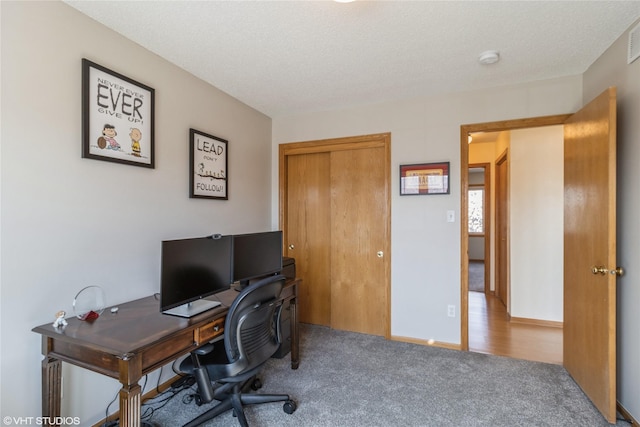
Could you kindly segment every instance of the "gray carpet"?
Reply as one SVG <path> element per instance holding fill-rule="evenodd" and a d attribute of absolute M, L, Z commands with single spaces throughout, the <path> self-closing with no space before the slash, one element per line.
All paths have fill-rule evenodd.
<path fill-rule="evenodd" d="M 379 337 L 333 330 L 323 327 L 301 324 L 301 362 L 298 370 L 291 370 L 289 358 L 270 360 L 261 376 L 264 385 L 261 392 L 290 393 L 298 403 L 298 410 L 290 415 L 283 412 L 281 402 L 249 407 L 246 412 L 250 426 L 306 426 L 385 426 L 610 426 L 603 418 L 561 366 L 512 359 L 495 356 L 389 341 Z M 183 402 L 194 390 L 186 390 L 179 393 L 148 420 L 156 426 L 169 427 L 181 426 L 207 408 Z M 208 422 L 204 426 L 238 426 L 237 420 L 228 413 Z M 629 426 L 625 422 L 619 421 L 617 426 Z M 143 412 L 155 405 L 144 405 Z"/>
<path fill-rule="evenodd" d="M 485 279 L 484 274 L 484 262 L 480 261 L 469 261 L 469 265 L 468 272 L 469 291 L 483 292 L 485 291 L 484 282 Z"/>

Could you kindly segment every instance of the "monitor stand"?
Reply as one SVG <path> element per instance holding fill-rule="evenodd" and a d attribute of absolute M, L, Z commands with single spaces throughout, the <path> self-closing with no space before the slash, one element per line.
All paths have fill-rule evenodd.
<path fill-rule="evenodd" d="M 188 318 L 192 317 L 203 312 L 217 307 L 221 305 L 222 302 L 203 299 L 201 299 L 185 304 L 179 306 L 168 310 L 163 311 L 163 314 L 171 315 Z"/>
<path fill-rule="evenodd" d="M 243 280 L 236 282 L 232 288 L 238 292 L 240 292 L 243 290 L 248 286 L 249 286 L 250 282 L 249 280 Z"/>

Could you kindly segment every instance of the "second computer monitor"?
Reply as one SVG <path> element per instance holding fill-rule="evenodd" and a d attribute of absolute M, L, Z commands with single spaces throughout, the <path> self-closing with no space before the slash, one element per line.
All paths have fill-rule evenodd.
<path fill-rule="evenodd" d="M 240 282 L 240 287 L 242 288 L 248 285 L 252 279 L 257 279 L 278 273 L 282 270 L 282 243 L 283 239 L 281 231 L 272 231 L 267 232 L 233 235 L 233 275 L 234 281 Z"/>

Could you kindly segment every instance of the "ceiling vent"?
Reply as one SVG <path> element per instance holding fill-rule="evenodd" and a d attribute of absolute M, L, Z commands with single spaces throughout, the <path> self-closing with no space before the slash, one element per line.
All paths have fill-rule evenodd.
<path fill-rule="evenodd" d="M 640 24 L 637 24 L 629 33 L 628 59 L 628 64 L 630 64 L 637 59 L 640 55 Z"/>

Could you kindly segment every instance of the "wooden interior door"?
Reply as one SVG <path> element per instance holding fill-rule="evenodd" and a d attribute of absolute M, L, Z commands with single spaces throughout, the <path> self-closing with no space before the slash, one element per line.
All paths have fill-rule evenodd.
<path fill-rule="evenodd" d="M 616 88 L 610 88 L 568 119 L 564 127 L 565 151 L 564 174 L 565 185 L 564 208 L 564 366 L 578 384 L 610 423 L 616 423 Z"/>
<path fill-rule="evenodd" d="M 384 336 L 388 322 L 387 315 L 389 303 L 385 286 L 381 286 L 380 278 L 386 276 L 384 258 L 387 247 L 388 189 L 384 172 L 386 156 L 384 147 L 370 147 L 372 148 L 335 151 L 331 153 L 331 186 L 332 190 L 331 219 L 331 261 L 331 326 L 337 329 Z"/>
<path fill-rule="evenodd" d="M 280 224 L 284 233 L 285 255 L 296 259 L 297 276 L 301 278 L 299 315 L 302 322 L 324 325 L 339 329 L 390 337 L 390 188 L 390 133 L 328 140 L 303 142 L 280 145 Z"/>
<path fill-rule="evenodd" d="M 508 298 L 509 284 L 509 244 L 508 233 L 509 229 L 508 225 L 509 221 L 508 204 L 509 200 L 508 191 L 508 175 L 509 177 L 507 154 L 505 153 L 498 158 L 496 165 L 496 278 L 495 276 L 496 284 L 495 291 L 496 295 L 503 303 L 509 312 Z"/>
<path fill-rule="evenodd" d="M 296 259 L 296 275 L 303 279 L 298 288 L 298 300 L 299 320 L 304 323 L 330 326 L 331 316 L 331 249 L 330 178 L 330 152 L 287 156 L 288 184 L 287 192 L 289 200 L 287 211 L 287 223 L 285 237 L 285 256 Z"/>

